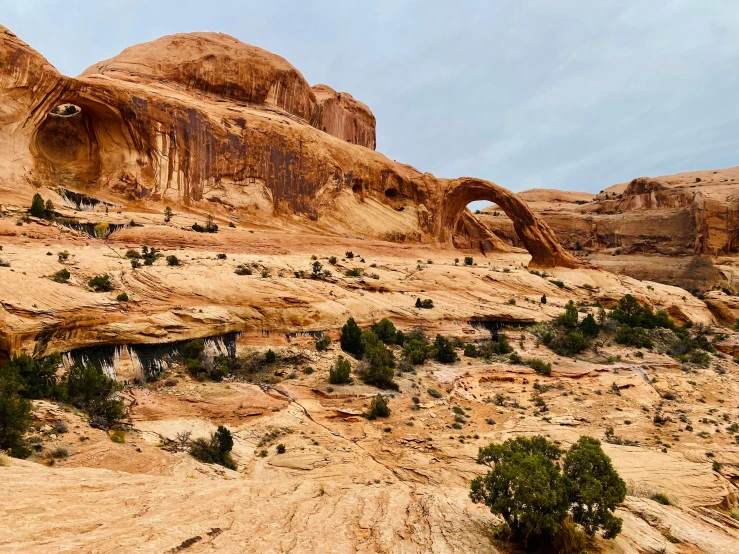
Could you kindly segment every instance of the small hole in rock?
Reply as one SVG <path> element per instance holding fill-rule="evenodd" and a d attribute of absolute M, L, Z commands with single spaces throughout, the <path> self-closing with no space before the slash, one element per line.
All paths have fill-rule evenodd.
<path fill-rule="evenodd" d="M 78 114 L 81 112 L 81 108 L 73 104 L 62 104 L 55 107 L 51 110 L 51 114 L 56 116 L 65 117 L 70 117 Z"/>

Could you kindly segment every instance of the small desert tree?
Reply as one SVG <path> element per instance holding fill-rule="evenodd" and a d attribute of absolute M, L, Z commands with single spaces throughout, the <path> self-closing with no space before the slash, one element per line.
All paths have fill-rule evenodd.
<path fill-rule="evenodd" d="M 560 461 L 564 451 L 543 436 L 510 438 L 501 444 L 492 444 L 479 450 L 478 463 L 487 465 L 492 469 L 485 475 L 472 480 L 470 496 L 473 501 L 487 505 L 493 513 L 501 515 L 512 533 L 512 539 L 528 547 L 550 545 L 555 537 L 560 540 L 572 531 L 571 522 L 579 523 L 590 537 L 601 529 L 605 538 L 614 538 L 621 530 L 622 521 L 613 515 L 613 510 L 625 499 L 626 487 L 612 466 L 611 461 L 602 450 L 599 441 L 590 437 L 581 437 L 565 455 L 561 470 Z M 567 519 L 569 513 L 573 519 Z"/>
<path fill-rule="evenodd" d="M 361 336 L 362 349 L 363 353 L 362 363 L 359 369 L 359 373 L 364 383 L 375 386 L 382 389 L 391 389 L 398 390 L 399 386 L 393 381 L 395 363 L 393 354 L 377 336 L 372 331 L 364 331 Z"/>
<path fill-rule="evenodd" d="M 593 338 L 597 337 L 600 331 L 600 327 L 592 314 L 588 314 L 583 320 L 580 324 L 580 328 L 582 335 L 586 338 Z"/>
<path fill-rule="evenodd" d="M 99 366 L 89 363 L 75 366 L 71 369 L 67 377 L 67 388 L 69 399 L 71 404 L 85 411 L 90 417 L 90 422 L 93 426 L 107 428 L 122 418 L 125 414 L 125 407 L 123 401 L 119 399 L 117 393 L 123 388 L 117 381 L 106 376 Z"/>
<path fill-rule="evenodd" d="M 349 361 L 340 355 L 333 366 L 330 368 L 329 377 L 329 382 L 332 384 L 345 384 L 351 381 L 350 375 L 351 369 L 351 365 Z"/>
<path fill-rule="evenodd" d="M 564 458 L 563 470 L 568 482 L 569 495 L 572 503 L 572 515 L 575 522 L 582 525 L 586 533 L 592 536 L 601 528 L 605 538 L 614 538 L 621 530 L 622 520 L 614 516 L 612 512 L 624 500 L 626 493 L 626 486 L 613 467 L 610 459 L 602 450 L 600 441 L 591 437 L 583 436 L 573 445 Z"/>
<path fill-rule="evenodd" d="M 578 323 L 578 314 L 577 309 L 573 301 L 571 300 L 565 305 L 565 313 L 559 316 L 558 321 L 561 325 L 567 328 L 571 329 L 576 327 Z"/>
<path fill-rule="evenodd" d="M 384 318 L 373 324 L 371 329 L 378 337 L 384 343 L 389 345 L 394 344 L 397 336 L 397 331 L 393 323 L 388 318 Z"/>
<path fill-rule="evenodd" d="M 502 516 L 512 533 L 514 540 L 526 546 L 532 546 L 551 539 L 558 531 L 568 512 L 570 503 L 567 492 L 567 482 L 563 477 L 557 464 L 562 454 L 561 449 L 540 435 L 532 438 L 520 437 L 506 440 L 503 444 L 492 444 L 479 450 L 477 461 L 492 468 L 486 475 L 475 478 L 471 484 L 470 498 L 477 503 L 483 503 L 489 507 L 491 512 Z"/>
<path fill-rule="evenodd" d="M 54 212 L 55 208 L 53 203 L 51 199 L 48 199 L 45 204 L 45 217 L 48 219 L 52 220 L 54 217 Z"/>
<path fill-rule="evenodd" d="M 209 438 L 201 438 L 191 441 L 189 451 L 192 456 L 203 463 L 217 464 L 234 470 L 238 467 L 231 456 L 231 452 L 234 444 L 231 432 L 225 427 L 221 425 L 217 429 Z"/>
<path fill-rule="evenodd" d="M 356 359 L 361 359 L 363 353 L 362 336 L 362 332 L 353 317 L 350 317 L 342 328 L 340 340 L 340 344 L 343 351 L 353 355 Z"/>
<path fill-rule="evenodd" d="M 435 349 L 435 354 L 436 360 L 442 363 L 447 364 L 453 363 L 457 361 L 458 357 L 450 340 L 438 334 L 434 342 Z"/>
<path fill-rule="evenodd" d="M 45 218 L 46 214 L 45 209 L 45 205 L 43 199 L 39 193 L 36 193 L 32 199 L 32 203 L 30 209 L 30 215 L 34 217 L 41 218 Z"/>
<path fill-rule="evenodd" d="M 379 417 L 384 418 L 390 416 L 390 410 L 387 403 L 385 399 L 382 395 L 378 393 L 373 399 L 370 405 L 369 411 L 365 414 L 368 419 L 373 420 Z"/>
<path fill-rule="evenodd" d="M 31 453 L 23 444 L 23 435 L 27 430 L 31 422 L 31 403 L 18 394 L 17 385 L 10 379 L 0 377 L 0 450 L 7 450 L 12 455 L 18 457 L 26 457 Z"/>

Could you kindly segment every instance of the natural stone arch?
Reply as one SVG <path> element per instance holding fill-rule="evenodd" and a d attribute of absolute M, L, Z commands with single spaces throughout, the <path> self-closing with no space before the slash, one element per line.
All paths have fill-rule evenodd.
<path fill-rule="evenodd" d="M 446 182 L 437 228 L 439 241 L 449 242 L 459 219 L 465 212 L 467 206 L 471 201 L 484 200 L 493 202 L 500 207 L 513 222 L 516 233 L 532 257 L 531 265 L 539 267 L 563 267 L 574 268 L 583 264 L 563 249 L 547 224 L 537 218 L 523 201 L 510 191 L 492 182 L 471 178 L 460 178 Z"/>

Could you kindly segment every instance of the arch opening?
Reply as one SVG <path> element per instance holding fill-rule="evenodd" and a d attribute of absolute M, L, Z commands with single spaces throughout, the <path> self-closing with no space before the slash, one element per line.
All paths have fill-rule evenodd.
<path fill-rule="evenodd" d="M 439 238 L 445 242 L 450 242 L 457 247 L 478 249 L 484 252 L 493 250 L 502 252 L 511 251 L 512 247 L 502 240 L 480 222 L 466 207 L 473 201 L 486 201 L 494 203 L 511 219 L 516 234 L 525 248 L 532 256 L 531 265 L 539 267 L 580 267 L 581 263 L 562 248 L 551 229 L 534 215 L 525 203 L 513 193 L 491 182 L 477 179 L 464 178 L 450 181 L 445 193 L 439 223 Z"/>
<path fill-rule="evenodd" d="M 120 114 L 114 109 L 96 100 L 80 96 L 76 96 L 55 106 L 39 126 L 32 140 L 31 147 L 39 155 L 35 157 L 41 168 L 48 172 L 60 186 L 69 186 L 88 185 L 99 181 L 101 175 L 102 157 L 108 152 L 120 156 L 120 152 L 129 150 L 130 142 Z"/>
<path fill-rule="evenodd" d="M 68 103 L 55 106 L 50 112 L 51 115 L 59 117 L 72 117 L 81 113 L 81 108 L 75 104 Z"/>

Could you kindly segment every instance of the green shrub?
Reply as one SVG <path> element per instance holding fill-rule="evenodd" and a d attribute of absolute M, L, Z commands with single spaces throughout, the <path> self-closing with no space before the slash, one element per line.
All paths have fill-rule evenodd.
<path fill-rule="evenodd" d="M 120 302 L 128 302 L 129 298 L 126 292 L 123 292 L 118 295 L 117 294 L 116 300 Z"/>
<path fill-rule="evenodd" d="M 551 363 L 546 363 L 539 359 L 533 359 L 529 361 L 529 366 L 534 369 L 536 373 L 547 376 L 551 375 Z"/>
<path fill-rule="evenodd" d="M 428 390 L 427 388 L 427 393 L 434 398 L 438 398 L 437 399 L 442 397 L 442 393 L 441 393 L 437 390 L 433 388 L 429 388 Z"/>
<path fill-rule="evenodd" d="M 423 301 L 420 297 L 416 299 L 415 306 L 416 308 L 431 309 L 434 307 L 433 300 L 431 299 L 423 299 Z"/>
<path fill-rule="evenodd" d="M 511 353 L 513 350 L 504 334 L 500 333 L 497 336 L 483 344 L 478 351 L 480 356 L 486 358 L 490 358 L 495 355 L 502 355 Z"/>
<path fill-rule="evenodd" d="M 315 341 L 315 346 L 318 351 L 326 351 L 329 347 L 331 343 L 331 339 L 328 335 L 324 335 Z"/>
<path fill-rule="evenodd" d="M 377 388 L 398 390 L 398 385 L 393 381 L 395 364 L 393 354 L 377 336 L 372 331 L 364 331 L 361 336 L 362 347 L 363 355 L 359 373 L 364 383 L 378 387 Z"/>
<path fill-rule="evenodd" d="M 556 337 L 551 340 L 548 345 L 553 351 L 562 356 L 571 356 L 579 353 L 589 348 L 590 344 L 582 335 L 581 333 L 572 331 L 560 337 Z"/>
<path fill-rule="evenodd" d="M 122 418 L 125 412 L 124 403 L 116 395 L 123 388 L 117 381 L 106 376 L 100 367 L 91 363 L 73 366 L 67 377 L 67 392 L 70 403 L 86 412 L 90 418 L 90 424 L 96 427 L 108 428 Z"/>
<path fill-rule="evenodd" d="M 412 333 L 406 337 L 405 343 L 403 349 L 403 358 L 413 365 L 422 365 L 431 354 L 432 349 L 424 335 L 420 333 Z"/>
<path fill-rule="evenodd" d="M 205 463 L 217 464 L 230 469 L 235 470 L 237 467 L 231 455 L 231 451 L 233 447 L 233 439 L 229 430 L 223 426 L 219 426 L 215 432 L 207 439 L 203 438 L 196 439 L 190 443 L 189 453 L 198 460 Z"/>
<path fill-rule="evenodd" d="M 11 456 L 23 458 L 28 457 L 31 452 L 24 444 L 23 436 L 31 424 L 31 403 L 18 393 L 17 383 L 1 374 L 0 376 L 0 451 L 6 450 Z"/>
<path fill-rule="evenodd" d="M 179 266 L 180 262 L 176 255 L 168 255 L 166 258 L 167 265 L 170 266 Z"/>
<path fill-rule="evenodd" d="M 110 433 L 110 438 L 112 442 L 121 444 L 125 443 L 126 432 L 123 430 L 119 429 Z"/>
<path fill-rule="evenodd" d="M 352 251 L 348 251 L 345 253 L 345 257 L 348 259 L 353 259 L 355 256 L 353 252 Z"/>
<path fill-rule="evenodd" d="M 690 353 L 688 360 L 691 364 L 701 367 L 707 367 L 710 363 L 710 355 L 706 351 L 702 350 L 695 350 Z"/>
<path fill-rule="evenodd" d="M 216 258 L 219 260 L 223 260 L 227 259 L 227 255 L 224 253 L 220 253 L 216 255 Z"/>
<path fill-rule="evenodd" d="M 349 361 L 340 355 L 337 359 L 334 365 L 330 368 L 329 377 L 329 382 L 332 384 L 342 384 L 349 383 L 351 380 L 350 374 L 351 370 L 351 365 Z"/>
<path fill-rule="evenodd" d="M 543 304 L 547 304 L 547 299 L 546 295 L 542 295 L 541 300 L 540 298 L 540 303 Z"/>
<path fill-rule="evenodd" d="M 633 328 L 626 324 L 621 324 L 616 334 L 615 339 L 617 343 L 629 345 L 638 348 L 653 348 L 653 343 L 649 336 L 644 328 L 638 327 Z"/>
<path fill-rule="evenodd" d="M 441 363 L 448 364 L 454 363 L 459 359 L 451 342 L 446 338 L 440 335 L 437 335 L 434 345 L 435 349 L 435 359 Z"/>
<path fill-rule="evenodd" d="M 253 270 L 249 267 L 244 264 L 239 264 L 235 270 L 236 275 L 251 275 L 253 274 Z"/>
<path fill-rule="evenodd" d="M 659 311 L 655 314 L 649 306 L 641 305 L 636 298 L 629 294 L 627 294 L 619 300 L 617 307 L 609 313 L 609 318 L 634 328 L 639 327 L 646 329 L 662 328 L 675 329 L 675 325 L 669 318 L 668 314 L 664 311 Z"/>
<path fill-rule="evenodd" d="M 665 494 L 661 492 L 656 492 L 651 495 L 651 500 L 663 505 L 671 505 L 672 503 L 668 496 Z"/>
<path fill-rule="evenodd" d="M 276 359 L 276 354 L 270 349 L 269 348 L 265 355 L 265 363 L 270 364 L 275 363 Z"/>
<path fill-rule="evenodd" d="M 474 358 L 478 357 L 478 351 L 476 345 L 471 343 L 469 343 L 465 345 L 464 350 L 464 356 Z"/>
<path fill-rule="evenodd" d="M 578 314 L 577 309 L 573 301 L 571 300 L 565 305 L 565 313 L 558 317 L 557 322 L 562 326 L 569 329 L 573 329 L 577 327 L 578 323 Z"/>
<path fill-rule="evenodd" d="M 591 339 L 597 337 L 600 331 L 600 327 L 592 314 L 588 314 L 579 325 L 582 335 L 586 338 Z"/>
<path fill-rule="evenodd" d="M 382 395 L 378 393 L 371 402 L 369 410 L 366 415 L 367 419 L 372 420 L 379 418 L 384 418 L 390 416 L 390 410 L 387 403 L 385 399 Z"/>
<path fill-rule="evenodd" d="M 388 318 L 385 318 L 373 324 L 371 328 L 372 332 L 374 332 L 382 342 L 388 345 L 394 344 L 396 339 L 397 331 L 393 323 Z"/>
<path fill-rule="evenodd" d="M 44 399 L 65 400 L 65 389 L 58 381 L 57 372 L 62 360 L 58 352 L 47 357 L 40 360 L 35 360 L 27 354 L 22 354 L 15 356 L 0 369 L 0 379 L 12 384 L 13 390 L 25 399 Z"/>
<path fill-rule="evenodd" d="M 103 274 L 104 275 L 99 275 L 92 278 L 88 281 L 88 285 L 96 292 L 107 292 L 112 290 L 113 288 L 112 284 L 111 284 L 109 275 Z"/>
<path fill-rule="evenodd" d="M 338 261 L 336 256 L 331 256 L 328 261 L 332 265 L 336 265 Z"/>
<path fill-rule="evenodd" d="M 464 258 L 464 265 L 469 266 L 473 265 L 474 261 L 472 257 L 467 256 L 467 257 Z"/>
<path fill-rule="evenodd" d="M 550 280 L 550 282 L 559 288 L 564 288 L 564 284 L 563 281 L 559 280 Z"/>
<path fill-rule="evenodd" d="M 218 230 L 218 225 L 214 223 L 212 215 L 208 215 L 207 220 L 205 226 L 200 225 L 196 223 L 192 225 L 192 229 L 197 232 L 204 233 L 216 233 Z"/>
<path fill-rule="evenodd" d="M 142 256 L 144 261 L 144 265 L 151 266 L 156 260 L 162 256 L 162 255 L 158 249 L 154 247 L 150 248 L 143 246 L 142 249 Z"/>
<path fill-rule="evenodd" d="M 52 277 L 52 280 L 58 283 L 67 283 L 71 275 L 69 271 L 65 267 L 55 273 Z"/>
<path fill-rule="evenodd" d="M 358 359 L 361 359 L 363 355 L 362 332 L 352 316 L 350 317 L 342 328 L 340 340 L 341 349 Z"/>
<path fill-rule="evenodd" d="M 277 454 L 284 454 L 286 451 L 286 446 L 283 444 L 281 443 L 276 446 L 276 450 Z"/>

